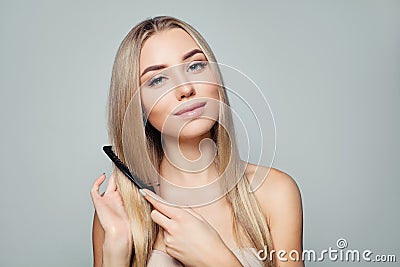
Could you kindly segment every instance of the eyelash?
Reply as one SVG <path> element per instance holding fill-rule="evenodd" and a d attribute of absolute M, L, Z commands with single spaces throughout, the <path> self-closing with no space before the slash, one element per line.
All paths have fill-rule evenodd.
<path fill-rule="evenodd" d="M 204 67 L 208 66 L 207 65 L 207 62 L 203 61 L 197 61 L 199 62 L 195 62 L 190 65 L 189 64 L 188 71 L 192 69 L 191 68 L 195 66 L 195 67 L 200 66 L 200 70 L 204 69 Z M 197 69 L 193 70 L 192 71 L 196 72 L 200 71 Z"/>
<path fill-rule="evenodd" d="M 154 87 L 160 84 L 165 78 L 166 77 L 160 76 L 159 77 L 155 77 L 150 80 L 148 85 L 151 87 Z"/>
<path fill-rule="evenodd" d="M 195 62 L 189 65 L 187 71 L 198 72 L 202 70 L 203 69 L 207 66 L 207 62 L 203 61 L 197 61 L 199 62 Z M 159 76 L 151 79 L 148 84 L 149 87 L 155 87 L 163 82 L 163 81 L 167 77 Z M 191 69 L 194 67 L 195 67 L 195 69 Z M 200 68 L 200 69 L 198 68 L 199 66 Z"/>

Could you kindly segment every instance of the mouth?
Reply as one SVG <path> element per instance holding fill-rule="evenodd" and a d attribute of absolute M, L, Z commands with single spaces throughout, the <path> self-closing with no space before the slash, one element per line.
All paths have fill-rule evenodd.
<path fill-rule="evenodd" d="M 184 108 L 175 113 L 174 114 L 174 115 L 179 116 L 186 113 L 193 111 L 197 109 L 205 106 L 206 104 L 206 102 L 198 102 L 200 103 L 195 103 Z"/>

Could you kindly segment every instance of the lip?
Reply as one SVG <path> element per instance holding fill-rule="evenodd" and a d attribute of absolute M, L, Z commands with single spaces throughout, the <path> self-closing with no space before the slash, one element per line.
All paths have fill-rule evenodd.
<path fill-rule="evenodd" d="M 195 103 L 184 108 L 175 113 L 174 114 L 174 115 L 179 116 L 191 111 L 193 111 L 197 109 L 205 106 L 206 104 L 206 102 L 198 102 L 200 103 Z"/>

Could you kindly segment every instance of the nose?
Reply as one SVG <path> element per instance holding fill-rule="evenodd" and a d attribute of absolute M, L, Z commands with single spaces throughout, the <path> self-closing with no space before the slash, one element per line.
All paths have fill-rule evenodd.
<path fill-rule="evenodd" d="M 196 93 L 193 84 L 189 82 L 181 85 L 176 88 L 176 95 L 178 100 L 181 100 L 186 97 L 187 98 L 195 95 Z"/>

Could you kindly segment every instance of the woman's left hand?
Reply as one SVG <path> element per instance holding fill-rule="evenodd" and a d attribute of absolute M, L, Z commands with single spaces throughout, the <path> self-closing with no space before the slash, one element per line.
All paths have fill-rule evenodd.
<path fill-rule="evenodd" d="M 144 198 L 152 204 L 154 208 L 151 213 L 151 217 L 153 221 L 163 228 L 166 251 L 168 254 L 181 262 L 186 266 L 227 266 L 223 264 L 228 262 L 234 264 L 229 266 L 242 266 L 235 256 L 227 247 L 213 226 L 208 223 L 207 220 L 190 208 L 175 207 L 167 204 L 163 199 L 149 190 L 145 189 L 146 194 Z"/>

